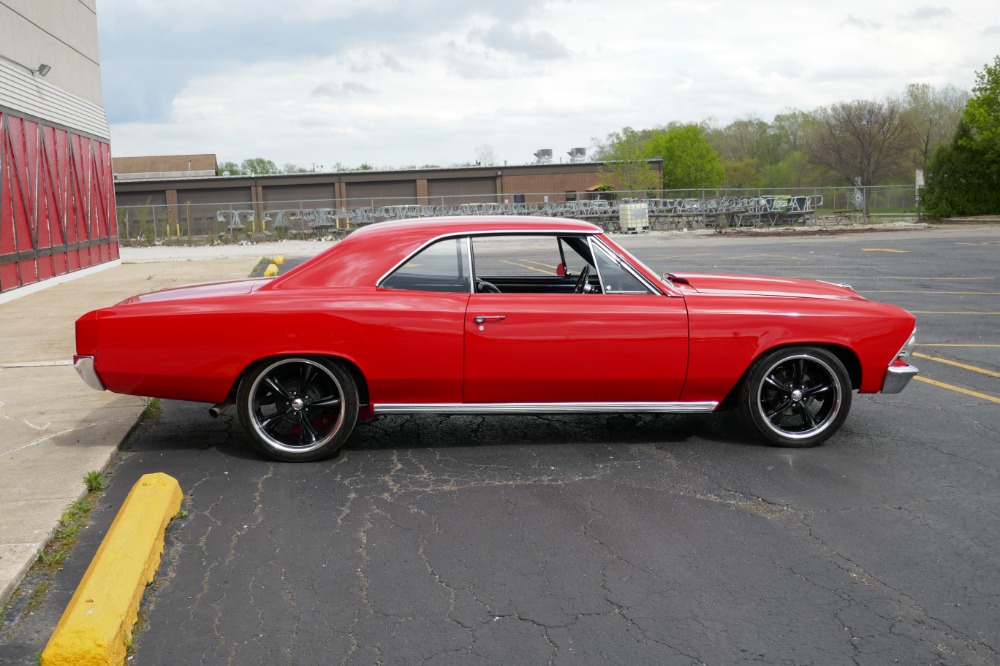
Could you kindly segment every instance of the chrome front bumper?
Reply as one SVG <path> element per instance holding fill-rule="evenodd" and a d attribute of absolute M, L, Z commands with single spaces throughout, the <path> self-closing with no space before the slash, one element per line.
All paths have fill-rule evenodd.
<path fill-rule="evenodd" d="M 885 394 L 895 394 L 900 392 L 904 389 L 911 379 L 919 374 L 919 370 L 915 367 L 910 365 L 889 365 L 883 384 L 881 392 Z"/>
<path fill-rule="evenodd" d="M 102 391 L 106 389 L 97 374 L 94 366 L 95 360 L 93 356 L 83 355 L 74 355 L 73 363 L 75 369 L 87 385 L 97 390 Z"/>

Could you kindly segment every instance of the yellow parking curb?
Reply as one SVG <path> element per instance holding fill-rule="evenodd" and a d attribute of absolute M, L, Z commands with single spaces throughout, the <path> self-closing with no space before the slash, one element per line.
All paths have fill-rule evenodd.
<path fill-rule="evenodd" d="M 165 528 L 180 508 L 182 495 L 177 479 L 162 473 L 143 475 L 129 493 L 55 629 L 41 657 L 42 666 L 123 665 L 145 587 L 152 580 L 159 565 L 164 544 Z"/>

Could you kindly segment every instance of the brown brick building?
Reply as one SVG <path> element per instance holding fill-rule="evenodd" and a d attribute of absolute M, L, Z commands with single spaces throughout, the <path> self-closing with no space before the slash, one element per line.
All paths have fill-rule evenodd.
<path fill-rule="evenodd" d="M 376 211 L 392 207 L 420 206 L 452 209 L 463 204 L 521 204 L 556 203 L 594 197 L 602 182 L 602 162 L 384 171 L 355 171 L 324 173 L 304 173 L 252 176 L 214 176 L 215 157 L 211 155 L 186 155 L 163 157 L 114 158 L 115 188 L 120 222 L 134 222 L 139 217 L 180 225 L 181 233 L 203 234 L 218 230 L 219 223 L 241 213 L 247 219 L 281 219 L 281 215 L 304 211 L 337 211 L 333 215 L 361 210 Z M 661 161 L 650 160 L 654 170 L 661 171 Z"/>

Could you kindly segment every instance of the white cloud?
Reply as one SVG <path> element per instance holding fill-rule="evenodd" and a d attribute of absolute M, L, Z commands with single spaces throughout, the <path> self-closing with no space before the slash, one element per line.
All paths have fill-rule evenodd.
<path fill-rule="evenodd" d="M 595 0 L 516 0 L 485 6 L 460 0 L 374 0 L 362 3 L 339 0 L 288 0 L 279 4 L 257 0 L 176 0 L 167 4 L 154 0 L 102 0 L 98 5 L 105 97 L 116 156 L 209 151 L 228 161 L 261 155 L 280 163 L 398 166 L 465 162 L 475 159 L 477 147 L 491 144 L 500 162 L 528 163 L 537 148 L 552 147 L 557 155 L 628 125 L 638 128 L 711 119 L 723 123 L 752 114 L 767 120 L 791 107 L 807 110 L 841 101 L 897 95 L 910 82 L 971 88 L 975 71 L 997 54 L 995 35 L 1000 25 L 1000 3 L 957 0 L 945 6 L 887 2 L 794 3 L 781 0 L 746 3 L 718 0 L 654 3 L 620 0 L 613 7 Z"/>

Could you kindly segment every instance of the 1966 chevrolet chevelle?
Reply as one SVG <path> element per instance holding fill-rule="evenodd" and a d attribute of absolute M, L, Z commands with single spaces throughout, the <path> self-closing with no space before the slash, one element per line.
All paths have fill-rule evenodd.
<path fill-rule="evenodd" d="M 250 439 L 266 456 L 289 461 L 317 460 L 334 454 L 349 437 L 358 419 L 385 414 L 454 414 L 618 412 L 701 413 L 736 407 L 762 439 L 780 446 L 813 446 L 833 435 L 848 415 L 853 391 L 898 393 L 918 371 L 906 362 L 914 343 L 915 317 L 898 307 L 868 301 L 846 286 L 796 279 L 705 274 L 656 274 L 591 224 L 574 220 L 521 217 L 458 217 L 381 223 L 363 228 L 314 258 L 274 279 L 251 279 L 177 288 L 144 294 L 83 315 L 76 323 L 76 368 L 90 386 L 120 393 L 214 403 L 213 414 L 233 404 Z"/>

